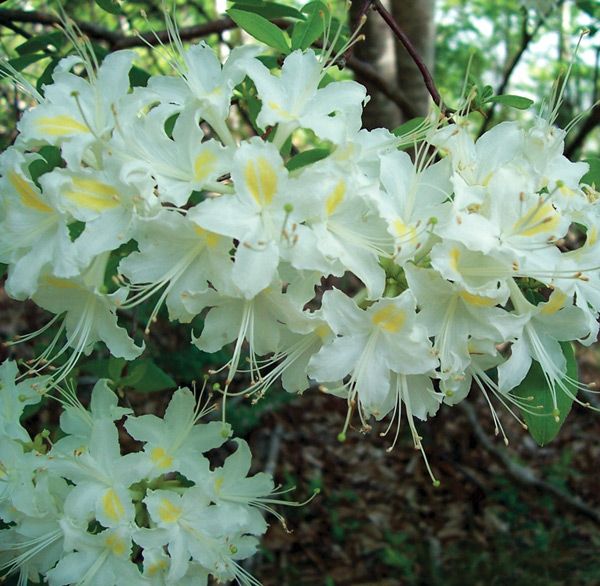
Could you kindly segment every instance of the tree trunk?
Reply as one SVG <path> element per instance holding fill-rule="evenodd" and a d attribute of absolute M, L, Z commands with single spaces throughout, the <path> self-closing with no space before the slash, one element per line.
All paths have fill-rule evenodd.
<path fill-rule="evenodd" d="M 379 75 L 393 88 L 400 91 L 407 106 L 401 109 L 373 86 L 369 81 L 357 74 L 355 79 L 365 85 L 371 98 L 364 111 L 363 120 L 364 127 L 370 129 L 381 127 L 392 129 L 410 118 L 427 115 L 429 107 L 429 96 L 421 74 L 409 55 L 377 12 L 372 9 L 368 13 L 368 18 L 361 31 L 365 36 L 365 41 L 358 43 L 354 49 L 354 56 L 372 66 Z M 381 4 L 391 13 L 424 61 L 431 72 L 433 68 L 435 43 L 434 9 L 435 0 L 381 0 Z M 364 3 L 358 1 L 352 4 L 351 19 L 355 23 Z"/>
<path fill-rule="evenodd" d="M 392 15 L 425 63 L 431 73 L 433 69 L 435 52 L 435 23 L 434 18 L 435 0 L 392 0 Z M 414 62 L 400 43 L 396 43 L 396 75 L 400 88 L 410 104 L 413 116 L 426 116 L 429 110 L 430 98 L 421 74 Z M 406 121 L 405 117 L 402 122 Z"/>
<path fill-rule="evenodd" d="M 383 20 L 372 8 L 368 14 L 367 20 L 360 31 L 365 35 L 365 40 L 356 45 L 353 52 L 355 57 L 371 65 L 380 76 L 392 87 L 397 87 L 396 71 L 395 40 L 392 33 Z M 399 125 L 402 117 L 398 107 L 368 81 L 357 74 L 355 79 L 365 86 L 371 98 L 363 113 L 363 126 L 368 129 L 383 127 L 392 129 Z M 351 21 L 355 23 L 364 3 L 357 1 L 352 4 L 351 11 Z M 382 0 L 382 4 L 389 9 L 389 0 Z"/>

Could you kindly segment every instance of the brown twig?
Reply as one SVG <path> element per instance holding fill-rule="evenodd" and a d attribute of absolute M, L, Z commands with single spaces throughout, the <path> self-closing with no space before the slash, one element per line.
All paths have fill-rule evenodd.
<path fill-rule="evenodd" d="M 92 22 L 75 19 L 72 20 L 81 31 L 94 40 L 101 40 L 107 42 L 112 50 L 115 50 L 147 45 L 156 45 L 160 42 L 169 42 L 169 35 L 167 30 L 146 33 L 139 36 L 122 34 L 105 28 Z M 50 26 L 61 26 L 61 20 L 57 15 L 39 11 L 30 11 L 7 9 L 0 9 L 0 26 L 8 26 L 15 22 L 39 24 Z M 191 40 L 237 27 L 233 20 L 229 18 L 224 18 L 219 20 L 179 29 L 179 34 L 182 40 Z"/>
<path fill-rule="evenodd" d="M 61 26 L 61 19 L 55 14 L 39 11 L 30 11 L 10 9 L 0 9 L 0 25 L 5 26 L 9 26 L 16 22 L 38 24 L 49 26 Z M 108 30 L 94 23 L 78 20 L 74 20 L 74 22 L 80 30 L 92 38 L 105 40 L 112 46 L 124 36 Z"/>
<path fill-rule="evenodd" d="M 382 4 L 380 0 L 371 0 L 372 7 L 379 13 L 409 54 L 420 71 L 427 89 L 434 102 L 442 111 L 446 111 L 443 101 L 436 87 L 432 76 L 422 58 L 416 50 L 409 39 L 390 13 L 386 9 Z"/>
<path fill-rule="evenodd" d="M 362 79 L 368 81 L 390 100 L 397 105 L 408 118 L 414 118 L 418 116 L 414 109 L 414 107 L 407 99 L 402 91 L 390 85 L 388 81 L 383 78 L 375 69 L 372 65 L 351 55 L 346 62 L 347 66 L 356 73 L 360 75 Z"/>
<path fill-rule="evenodd" d="M 367 14 L 372 4 L 372 0 L 366 0 L 363 5 L 356 19 L 354 27 L 352 33 L 351 38 L 355 37 L 367 18 Z M 352 43 L 348 48 L 341 58 L 342 62 L 346 62 L 350 59 L 354 49 L 355 43 Z"/>

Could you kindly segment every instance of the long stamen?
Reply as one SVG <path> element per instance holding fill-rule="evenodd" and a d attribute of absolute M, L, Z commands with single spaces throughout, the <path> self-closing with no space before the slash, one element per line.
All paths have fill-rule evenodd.
<path fill-rule="evenodd" d="M 417 431 L 414 422 L 414 417 L 412 411 L 408 392 L 406 376 L 398 374 L 396 377 L 396 389 L 405 405 L 407 418 L 409 426 L 412 436 L 415 448 L 421 452 L 426 468 L 434 486 L 440 486 L 440 481 L 435 478 L 422 444 L 422 438 Z"/>

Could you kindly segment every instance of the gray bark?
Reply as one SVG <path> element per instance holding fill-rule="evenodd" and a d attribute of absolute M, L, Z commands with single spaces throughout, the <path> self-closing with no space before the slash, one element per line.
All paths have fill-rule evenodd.
<path fill-rule="evenodd" d="M 431 73 L 433 70 L 435 51 L 435 31 L 434 16 L 435 0 L 392 0 L 392 15 L 401 28 L 405 33 Z M 429 94 L 423 82 L 423 78 L 416 65 L 402 46 L 396 42 L 396 76 L 400 88 L 411 106 L 413 116 L 427 116 L 430 104 Z"/>
<path fill-rule="evenodd" d="M 411 58 L 376 11 L 370 9 L 367 21 L 361 30 L 366 40 L 357 44 L 354 49 L 355 57 L 370 64 L 387 83 L 401 93 L 407 107 L 400 108 L 379 91 L 366 79 L 357 74 L 356 79 L 365 85 L 371 98 L 364 111 L 363 120 L 364 127 L 370 129 L 381 127 L 392 129 L 409 119 L 418 116 L 425 116 L 429 108 L 429 96 L 421 75 Z M 393 16 L 423 59 L 431 72 L 433 68 L 435 44 L 434 7 L 436 0 L 381 0 L 382 4 Z M 351 11 L 351 20 L 355 21 L 363 6 L 363 2 L 359 0 L 353 3 Z"/>
<path fill-rule="evenodd" d="M 392 33 L 380 16 L 375 11 L 369 10 L 368 17 L 360 32 L 365 35 L 365 40 L 356 45 L 353 52 L 355 57 L 370 64 L 380 76 L 384 78 L 390 86 L 397 87 L 396 69 L 395 40 Z M 356 79 L 365 86 L 371 98 L 363 113 L 363 126 L 368 129 L 383 127 L 392 129 L 399 125 L 402 118 L 399 108 L 369 82 L 357 74 Z M 354 23 L 364 3 L 356 0 L 351 7 L 351 18 Z M 389 9 L 389 0 L 381 2 Z"/>

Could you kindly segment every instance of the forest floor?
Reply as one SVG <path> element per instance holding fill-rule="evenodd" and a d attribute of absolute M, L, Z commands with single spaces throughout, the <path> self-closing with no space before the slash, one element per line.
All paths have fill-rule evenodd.
<path fill-rule="evenodd" d="M 492 418 L 483 396 L 473 390 L 468 399 L 469 408 L 443 406 L 433 420 L 417 423 L 431 467 L 441 486 L 433 486 L 420 452 L 414 449 L 405 418 L 394 450 L 388 452 L 395 430 L 380 438 L 388 422 L 376 423 L 366 436 L 351 430 L 344 444 L 336 440 L 346 418 L 346 402 L 313 390 L 296 397 L 274 388 L 265 400 L 253 408 L 233 402 L 229 408 L 235 433 L 247 439 L 254 455 L 253 471 L 269 470 L 284 489 L 296 487 L 280 497 L 290 501 L 307 501 L 317 488 L 321 491 L 302 507 L 273 506 L 285 518 L 287 528 L 273 516 L 269 516 L 270 528 L 262 540 L 261 553 L 244 565 L 265 586 L 392 586 L 396 585 L 451 586 L 503 586 L 600 585 L 600 415 L 575 404 L 557 438 L 540 448 L 510 415 L 496 405 L 510 442 L 506 447 L 500 437 L 494 437 Z M 27 332 L 39 327 L 44 320 L 33 304 L 19 304 L 7 299 L 0 289 L 0 336 L 4 339 L 16 331 Z M 138 413 L 163 410 L 171 393 L 132 393 L 127 397 Z M 580 377 L 584 382 L 600 381 L 600 353 L 597 348 L 579 350 Z M 58 416 L 53 402 L 30 425 L 46 425 Z M 16 347 L 2 350 L 1 359 L 24 352 Z M 166 347 L 182 342 L 174 337 L 162 341 Z"/>

